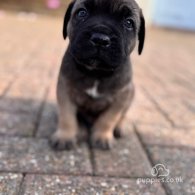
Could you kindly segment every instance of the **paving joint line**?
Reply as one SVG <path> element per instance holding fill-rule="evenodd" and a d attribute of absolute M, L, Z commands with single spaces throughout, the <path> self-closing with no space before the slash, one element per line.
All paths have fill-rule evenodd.
<path fill-rule="evenodd" d="M 143 86 L 142 89 L 147 98 L 153 103 L 155 107 L 169 123 L 171 126 L 171 127 L 175 127 L 175 123 L 174 122 L 169 116 L 161 107 L 158 103 L 148 92 Z"/>
<path fill-rule="evenodd" d="M 32 132 L 32 137 L 33 137 L 35 138 L 39 129 L 40 124 L 42 117 L 42 113 L 43 115 L 44 108 L 46 104 L 46 100 L 49 93 L 49 83 L 45 90 L 45 92 L 43 96 L 43 100 L 41 102 L 39 109 L 37 113 L 37 116 L 35 118 L 34 125 L 33 134 Z"/>
<path fill-rule="evenodd" d="M 27 58 L 23 64 L 21 69 L 20 67 L 20 71 L 18 70 L 15 74 L 13 79 L 9 82 L 7 86 L 4 90 L 2 94 L 1 96 L 0 94 L 0 100 L 4 98 L 7 94 L 9 90 L 10 90 L 14 83 L 18 79 L 20 74 L 21 74 L 21 70 L 25 70 L 29 66 L 31 65 L 27 65 L 30 57 L 30 59 L 31 59 L 30 56 L 35 54 L 37 53 L 36 48 L 37 44 L 34 48 L 34 49 L 30 55 L 29 54 L 29 58 Z M 39 43 L 38 41 L 37 43 Z"/>
<path fill-rule="evenodd" d="M 95 155 L 94 151 L 91 147 L 89 142 L 87 142 L 89 154 L 89 158 L 92 170 L 92 175 L 95 176 L 96 175 L 97 165 L 96 161 L 95 160 Z"/>
<path fill-rule="evenodd" d="M 148 160 L 150 163 L 150 164 L 152 167 L 156 165 L 156 164 L 152 158 L 149 152 L 147 147 L 142 139 L 142 138 L 139 133 L 135 124 L 133 124 L 133 129 L 140 143 L 142 148 L 146 155 Z M 160 183 L 161 186 L 164 190 L 166 194 L 167 195 L 172 195 L 171 191 L 167 185 L 163 183 Z"/>
<path fill-rule="evenodd" d="M 170 145 L 156 144 L 144 144 L 148 147 L 157 147 L 165 149 L 177 149 L 182 150 L 195 151 L 195 147 L 191 147 L 178 145 Z"/>
<path fill-rule="evenodd" d="M 24 185 L 23 187 L 26 175 L 26 173 L 22 173 L 23 177 L 19 185 L 19 188 L 18 195 L 23 195 L 24 193 Z"/>
<path fill-rule="evenodd" d="M 39 128 L 42 117 L 43 112 L 47 101 L 47 98 L 49 94 L 50 89 L 50 85 L 53 81 L 55 73 L 56 72 L 52 72 L 53 67 L 52 65 L 48 71 L 48 75 L 49 73 L 48 78 L 49 80 L 45 88 L 45 92 L 43 96 L 43 100 L 41 102 L 40 108 L 39 108 L 36 119 L 35 120 L 34 128 L 32 137 L 37 137 L 37 135 Z"/>
<path fill-rule="evenodd" d="M 4 98 L 12 86 L 14 82 L 17 78 L 15 75 L 14 79 L 9 82 L 7 86 L 3 91 L 3 92 L 0 96 L 0 100 Z"/>
<path fill-rule="evenodd" d="M 22 174 L 23 176 L 23 182 L 25 178 L 25 177 L 29 175 L 42 176 L 57 176 L 74 177 L 80 177 L 82 178 L 87 177 L 96 178 L 113 179 L 117 179 L 115 180 L 123 179 L 127 179 L 136 180 L 140 178 L 153 178 L 155 177 L 145 175 L 135 176 L 129 176 L 117 175 L 119 176 L 113 175 L 107 175 L 95 174 L 95 175 L 88 173 L 90 174 L 82 174 L 66 173 L 52 172 L 54 173 L 37 172 L 30 172 L 14 171 L 4 171 L 0 170 L 0 175 L 1 173 L 6 174 Z"/>

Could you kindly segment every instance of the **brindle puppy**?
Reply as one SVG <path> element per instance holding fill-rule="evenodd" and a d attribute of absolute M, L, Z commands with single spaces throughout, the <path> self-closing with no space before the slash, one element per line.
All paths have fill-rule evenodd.
<path fill-rule="evenodd" d="M 64 19 L 64 27 L 63 32 L 64 40 L 68 35 L 70 42 L 63 59 L 58 81 L 57 92 L 57 98 L 59 106 L 59 122 L 57 131 L 52 136 L 50 141 L 52 146 L 59 150 L 72 148 L 78 140 L 79 128 L 79 119 L 87 123 L 90 128 L 90 138 L 92 146 L 104 149 L 109 149 L 113 142 L 114 134 L 120 136 L 123 119 L 132 101 L 134 94 L 134 88 L 132 80 L 132 71 L 130 59 L 130 55 L 135 47 L 137 36 L 139 40 L 138 52 L 141 54 L 143 48 L 145 35 L 145 22 L 140 8 L 134 0 L 75 0 L 69 6 Z"/>

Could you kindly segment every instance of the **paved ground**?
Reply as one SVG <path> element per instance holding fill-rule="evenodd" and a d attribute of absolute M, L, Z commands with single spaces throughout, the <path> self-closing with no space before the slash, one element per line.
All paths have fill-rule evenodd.
<path fill-rule="evenodd" d="M 34 18 L 34 16 L 25 20 L 20 16 L 1 13 L 0 18 L 1 33 L 0 40 L 0 158 L 0 195 L 49 195 L 72 194 L 108 194 L 165 195 L 180 195 L 195 194 L 195 69 L 195 34 L 154 29 L 148 30 L 144 54 L 140 57 L 135 53 L 133 54 L 134 70 L 134 78 L 136 85 L 136 96 L 133 106 L 129 113 L 129 122 L 126 126 L 129 130 L 129 136 L 117 142 L 113 151 L 103 152 L 89 149 L 88 145 L 84 144 L 73 151 L 55 152 L 50 149 L 47 142 L 47 136 L 55 130 L 57 118 L 55 100 L 55 91 L 56 79 L 61 59 L 66 45 L 62 38 L 61 31 L 62 20 L 58 19 L 43 17 Z M 154 177 L 151 173 L 152 167 L 160 163 L 164 165 L 169 171 L 169 175 L 164 177 L 164 182 L 145 183 L 161 177 Z"/>

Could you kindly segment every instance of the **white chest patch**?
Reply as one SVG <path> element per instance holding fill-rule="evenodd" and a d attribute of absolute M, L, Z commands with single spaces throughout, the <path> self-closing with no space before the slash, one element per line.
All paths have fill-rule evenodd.
<path fill-rule="evenodd" d="M 94 98 L 98 98 L 102 97 L 102 95 L 98 93 L 98 88 L 99 82 L 97 81 L 96 80 L 92 88 L 90 88 L 85 91 L 90 97 Z"/>

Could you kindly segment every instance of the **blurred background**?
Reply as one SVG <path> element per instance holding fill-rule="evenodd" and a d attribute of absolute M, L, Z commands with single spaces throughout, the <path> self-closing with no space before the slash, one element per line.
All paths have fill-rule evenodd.
<path fill-rule="evenodd" d="M 63 19 L 69 0 L 0 0 L 0 140 L 0 194 L 24 194 L 16 192 L 22 187 L 27 194 L 62 194 L 58 191 L 69 187 L 62 187 L 66 180 L 53 178 L 54 174 L 75 175 L 97 175 L 101 182 L 108 176 L 120 178 L 128 178 L 131 183 L 130 188 L 127 194 L 168 194 L 187 195 L 195 194 L 195 87 L 195 0 L 137 0 L 145 15 L 147 26 L 145 46 L 142 55 L 138 56 L 136 48 L 132 56 L 134 75 L 134 80 L 136 88 L 136 95 L 132 106 L 127 116 L 128 120 L 127 127 L 130 131 L 130 136 L 117 142 L 114 149 L 108 152 L 94 151 L 85 145 L 77 151 L 54 152 L 48 145 L 48 137 L 57 129 L 56 83 L 61 62 L 67 43 L 63 40 L 62 31 Z M 134 179 L 142 176 L 151 178 L 151 168 L 160 162 L 170 170 L 170 177 L 181 176 L 185 179 L 182 184 L 172 183 L 166 183 L 162 185 L 139 185 Z M 89 180 L 81 178 L 81 186 L 90 188 Z M 119 180 L 113 180 L 113 186 L 118 184 Z M 158 189 L 164 190 L 169 193 L 160 193 Z M 51 185 L 48 184 L 47 178 L 51 179 Z M 9 173 L 19 173 L 11 177 Z M 28 189 L 34 191 L 33 193 L 28 193 Z M 37 174 L 43 174 L 40 178 Z M 59 187 L 59 181 L 63 184 Z M 78 185 L 73 181 L 72 185 Z M 124 189 L 128 190 L 128 184 Z M 84 186 L 83 181 L 87 181 Z M 102 186 L 107 186 L 104 182 Z M 32 175 L 36 173 L 37 177 Z M 138 193 L 139 189 L 143 190 Z"/>
<path fill-rule="evenodd" d="M 33 12 L 37 13 L 54 15 L 59 16 L 64 14 L 64 11 L 68 4 L 69 4 L 70 0 L 0 0 L 0 8 L 3 9 L 15 11 Z"/>
<path fill-rule="evenodd" d="M 195 1 L 193 0 L 188 0 L 187 3 L 183 0 L 137 0 L 144 12 L 148 25 L 152 25 L 168 27 L 174 28 L 191 30 L 195 30 L 195 11 L 194 13 Z M 3 9 L 17 11 L 32 12 L 44 14 L 48 14 L 58 16 L 64 15 L 64 11 L 68 4 L 69 4 L 70 0 L 13 0 L 0 0 L 0 8 Z"/>

